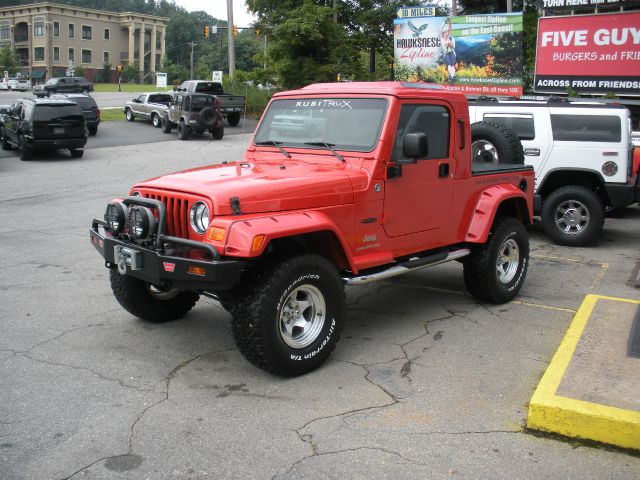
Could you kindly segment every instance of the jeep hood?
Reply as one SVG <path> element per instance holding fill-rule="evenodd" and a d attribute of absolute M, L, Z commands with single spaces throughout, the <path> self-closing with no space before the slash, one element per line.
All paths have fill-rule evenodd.
<path fill-rule="evenodd" d="M 232 215 L 231 198 L 238 197 L 242 214 L 260 213 L 313 208 L 353 203 L 354 199 L 352 183 L 346 173 L 344 164 L 333 166 L 325 164 L 287 161 L 287 162 L 260 163 L 236 162 L 224 165 L 216 165 L 173 173 L 142 182 L 133 187 L 143 189 L 150 188 L 167 192 L 180 192 L 211 199 L 215 215 Z"/>

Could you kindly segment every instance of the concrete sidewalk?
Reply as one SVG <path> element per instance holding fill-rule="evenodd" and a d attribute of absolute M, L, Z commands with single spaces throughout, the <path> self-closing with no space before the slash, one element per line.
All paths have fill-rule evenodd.
<path fill-rule="evenodd" d="M 529 428 L 556 433 L 570 437 L 592 440 L 625 448 L 640 450 L 640 301 L 595 295 L 587 295 L 575 316 L 559 348 L 553 358 L 530 402 L 527 424 Z"/>

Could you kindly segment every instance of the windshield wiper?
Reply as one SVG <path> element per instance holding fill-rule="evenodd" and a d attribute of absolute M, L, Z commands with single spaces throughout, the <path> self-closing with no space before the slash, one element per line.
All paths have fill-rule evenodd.
<path fill-rule="evenodd" d="M 288 152 L 279 145 L 283 142 L 279 142 L 271 140 L 267 140 L 265 141 L 257 142 L 253 143 L 257 146 L 274 146 L 280 150 L 287 158 L 291 158 L 291 156 L 289 152 Z"/>
<path fill-rule="evenodd" d="M 344 157 L 340 154 L 333 148 L 335 144 L 323 142 L 306 142 L 303 144 L 313 146 L 323 146 L 330 150 L 336 157 L 337 158 L 343 162 L 345 162 L 345 161 Z"/>

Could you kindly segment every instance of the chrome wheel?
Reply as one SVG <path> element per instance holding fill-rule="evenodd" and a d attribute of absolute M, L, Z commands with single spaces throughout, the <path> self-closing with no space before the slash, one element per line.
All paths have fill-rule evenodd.
<path fill-rule="evenodd" d="M 478 140 L 472 143 L 472 160 L 476 162 L 489 163 L 499 163 L 499 156 L 496 148 L 491 142 L 484 140 Z"/>
<path fill-rule="evenodd" d="M 570 235 L 579 235 L 587 228 L 590 218 L 590 214 L 586 205 L 579 201 L 575 200 L 566 200 L 559 204 L 556 209 L 554 217 L 555 223 L 557 227 L 562 233 Z"/>
<path fill-rule="evenodd" d="M 517 272 L 520 261 L 520 253 L 518 245 L 514 239 L 510 238 L 501 245 L 496 262 L 496 272 L 499 282 L 506 285 L 511 282 L 514 278 Z"/>
<path fill-rule="evenodd" d="M 323 328 L 326 318 L 326 305 L 324 297 L 320 290 L 311 284 L 304 284 L 291 291 L 283 303 L 278 314 L 281 338 L 289 347 L 301 349 L 306 347 L 316 340 Z"/>

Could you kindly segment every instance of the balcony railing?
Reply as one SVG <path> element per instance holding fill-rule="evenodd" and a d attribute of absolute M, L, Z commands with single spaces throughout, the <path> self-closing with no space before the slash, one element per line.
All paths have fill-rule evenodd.
<path fill-rule="evenodd" d="M 13 40 L 17 43 L 23 42 L 27 42 L 28 40 L 28 34 L 16 34 L 15 36 L 15 40 Z"/>

